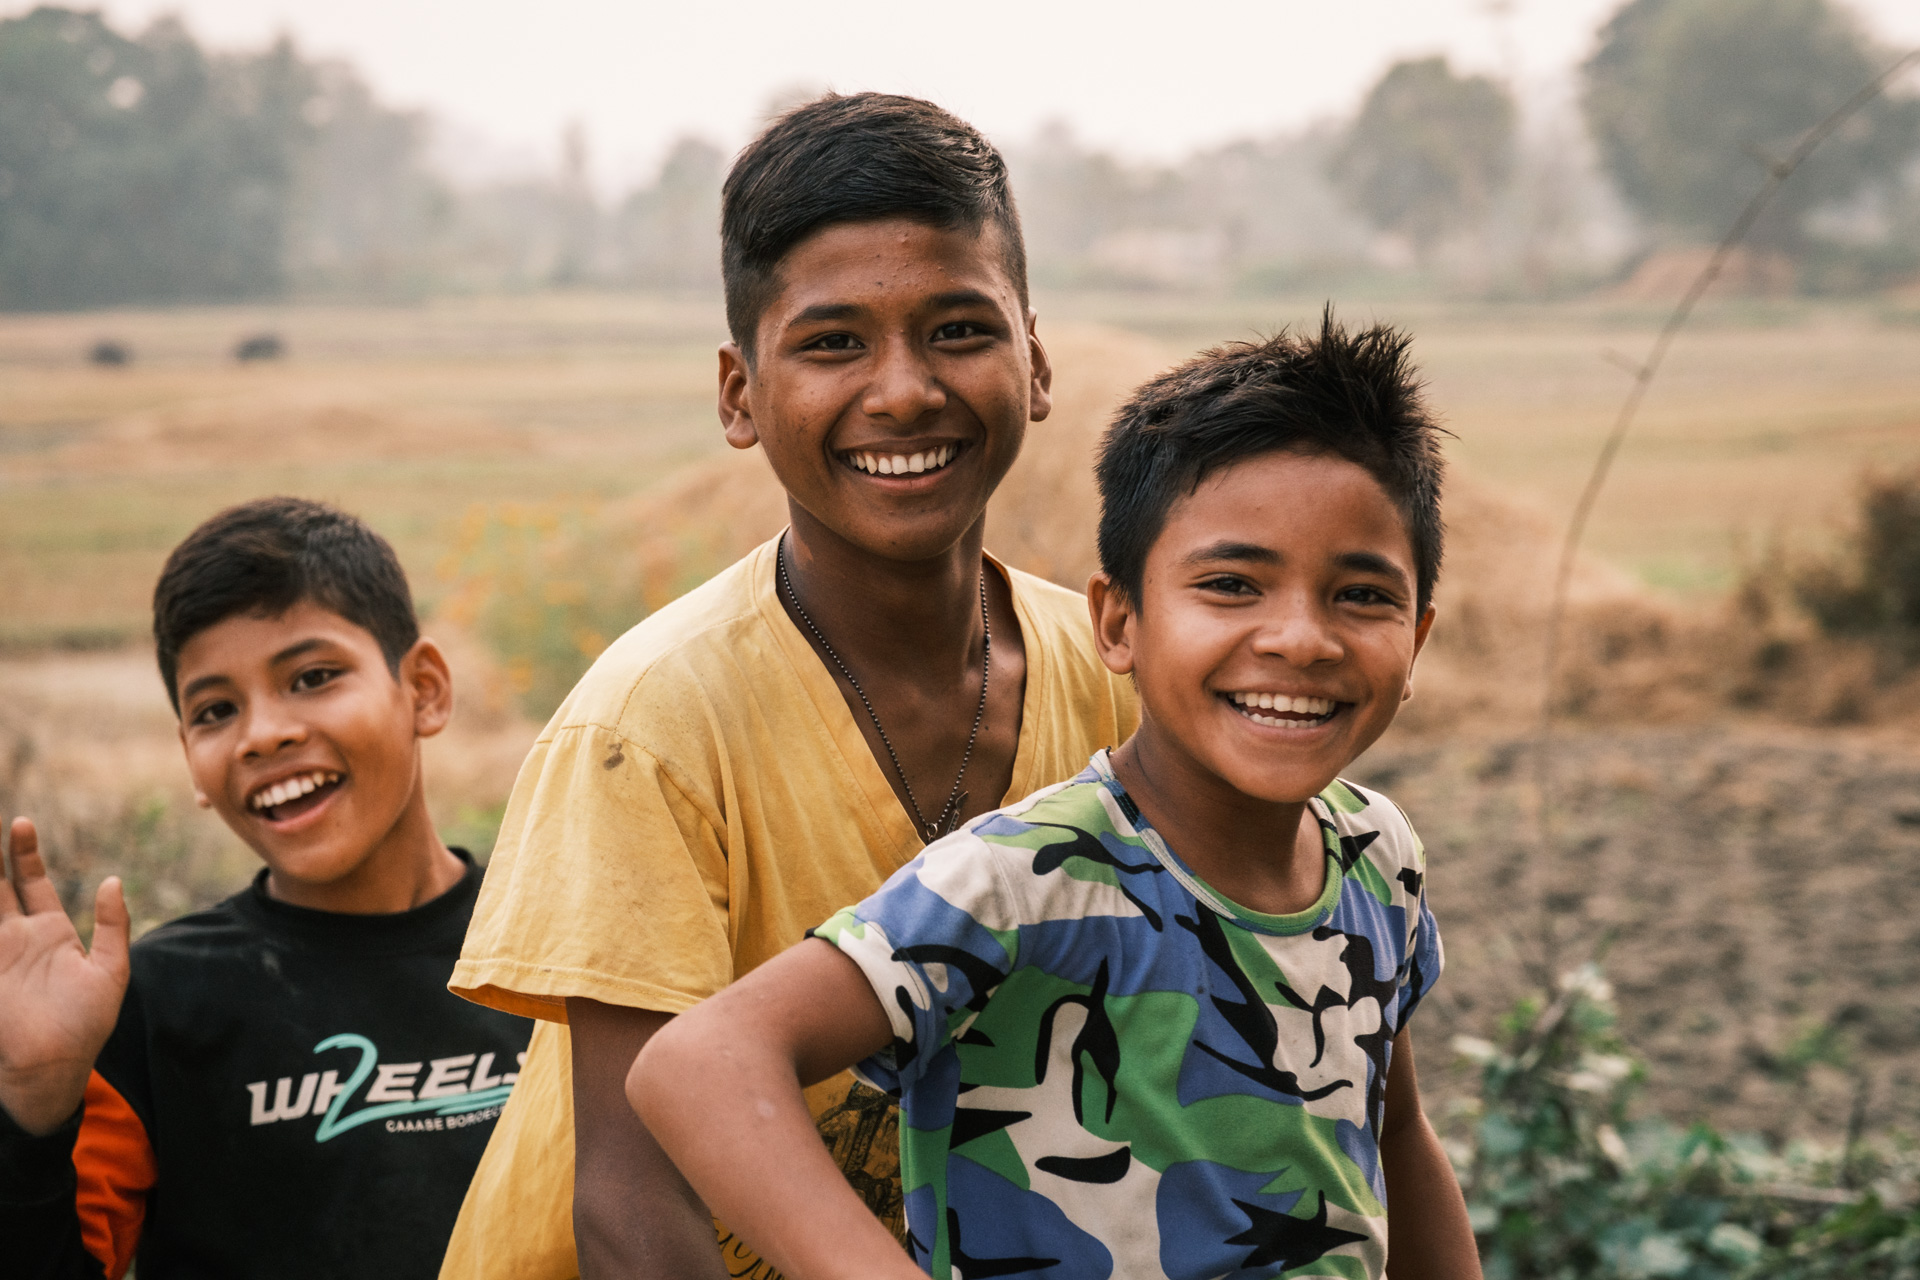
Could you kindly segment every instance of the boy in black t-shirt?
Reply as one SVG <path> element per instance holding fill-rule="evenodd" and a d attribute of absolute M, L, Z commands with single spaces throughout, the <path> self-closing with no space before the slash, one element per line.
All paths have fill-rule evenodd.
<path fill-rule="evenodd" d="M 438 647 L 419 633 L 407 582 L 388 544 L 356 519 L 318 503 L 275 497 L 218 514 L 174 550 L 154 591 L 157 655 L 196 792 L 267 863 L 248 890 L 128 944 L 129 920 L 117 878 L 99 886 L 92 954 L 83 949 L 46 876 L 30 821 L 13 822 L 9 884 L 0 884 L 0 1234 L 8 1279 L 121 1276 L 137 1256 L 141 1278 L 434 1276 L 469 1178 L 514 1081 L 530 1030 L 523 1020 L 456 999 L 445 990 L 478 890 L 480 870 L 436 835 L 423 794 L 419 740 L 442 730 L 452 712 L 451 676 Z"/>

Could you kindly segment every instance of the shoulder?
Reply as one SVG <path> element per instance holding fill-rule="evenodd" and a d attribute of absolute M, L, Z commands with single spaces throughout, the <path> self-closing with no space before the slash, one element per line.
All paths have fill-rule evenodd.
<path fill-rule="evenodd" d="M 1387 796 L 1344 779 L 1337 779 L 1318 796 L 1340 839 L 1342 862 L 1351 878 L 1356 876 L 1375 890 L 1384 903 L 1402 895 L 1414 898 L 1423 897 L 1426 866 L 1424 846 L 1404 812 Z"/>
<path fill-rule="evenodd" d="M 1010 566 L 1003 566 L 1031 649 L 1037 639 L 1045 660 L 1066 663 L 1104 672 L 1094 647 L 1091 622 L 1084 595 Z"/>
<path fill-rule="evenodd" d="M 142 962 L 163 964 L 176 958 L 199 961 L 242 949 L 257 940 L 258 931 L 239 907 L 240 900 L 251 890 L 243 891 L 211 907 L 185 915 L 154 928 L 133 943 L 130 954 L 137 969 Z"/>
<path fill-rule="evenodd" d="M 644 619 L 603 651 L 559 708 L 542 735 L 543 741 L 569 729 L 600 727 L 617 732 L 650 721 L 649 705 L 678 700 L 688 686 L 722 681 L 745 658 L 766 647 L 770 638 L 756 606 L 752 584 L 757 551 Z"/>
<path fill-rule="evenodd" d="M 991 902 L 997 928 L 1090 915 L 1137 915 L 1118 886 L 1124 873 L 1154 861 L 1113 793 L 1090 767 L 1075 777 L 1042 789 L 1009 806 L 983 815 L 925 850 L 910 873 L 941 896 L 979 918 L 981 906 Z M 1138 846 L 1140 856 L 1122 855 L 1127 846 Z"/>
<path fill-rule="evenodd" d="M 1101 729 L 1088 748 L 1115 744 L 1131 732 L 1138 720 L 1137 699 L 1130 681 L 1107 670 L 1097 648 L 1085 595 L 1016 569 L 1005 567 L 1024 629 L 1030 679 L 1039 681 L 1041 702 L 1072 714 L 1096 713 Z"/>

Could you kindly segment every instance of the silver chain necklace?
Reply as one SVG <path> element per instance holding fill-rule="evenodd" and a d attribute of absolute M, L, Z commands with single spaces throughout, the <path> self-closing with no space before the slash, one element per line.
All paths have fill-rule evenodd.
<path fill-rule="evenodd" d="M 926 842 L 930 842 L 955 829 L 968 795 L 961 787 L 983 719 L 987 700 L 991 641 L 983 565 L 979 584 L 983 633 L 983 668 L 980 700 L 962 761 L 946 803 L 932 823 L 925 819 L 897 754 L 871 702 L 849 667 L 833 648 L 799 601 L 788 573 L 784 552 L 785 538 L 784 532 L 775 550 L 779 579 L 789 601 L 814 639 L 825 652 L 858 696 L 879 736 L 905 792 L 918 830 Z"/>

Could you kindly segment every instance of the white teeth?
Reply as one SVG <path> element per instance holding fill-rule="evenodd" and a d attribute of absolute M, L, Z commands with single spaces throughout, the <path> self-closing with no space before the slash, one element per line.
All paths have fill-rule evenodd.
<path fill-rule="evenodd" d="M 952 444 L 910 455 L 882 455 L 864 452 L 847 455 L 848 461 L 856 468 L 869 474 L 886 475 L 920 474 L 945 466 L 956 454 L 957 446 Z"/>
<path fill-rule="evenodd" d="M 264 810 L 279 806 L 295 798 L 309 794 L 322 786 L 338 781 L 341 775 L 326 771 L 316 771 L 310 774 L 284 780 L 256 793 L 249 802 L 249 807 L 255 810 Z"/>
<path fill-rule="evenodd" d="M 1228 695 L 1233 703 L 1250 711 L 1264 710 L 1323 718 L 1333 711 L 1335 704 L 1332 700 L 1312 697 L 1292 697 L 1283 694 L 1236 692 Z M 1285 721 L 1273 716 L 1250 715 L 1256 722 L 1266 724 L 1294 724 L 1298 721 Z"/>

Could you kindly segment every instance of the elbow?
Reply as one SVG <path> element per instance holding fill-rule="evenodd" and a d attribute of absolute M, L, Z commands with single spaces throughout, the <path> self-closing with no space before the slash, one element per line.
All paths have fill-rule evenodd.
<path fill-rule="evenodd" d="M 675 1019 L 649 1038 L 634 1059 L 625 1079 L 625 1095 L 633 1111 L 650 1129 L 657 1132 L 656 1121 L 665 1117 L 658 1114 L 670 1081 L 681 1074 L 676 1062 L 681 1056 L 683 1034 L 678 1034 L 680 1019 Z"/>

